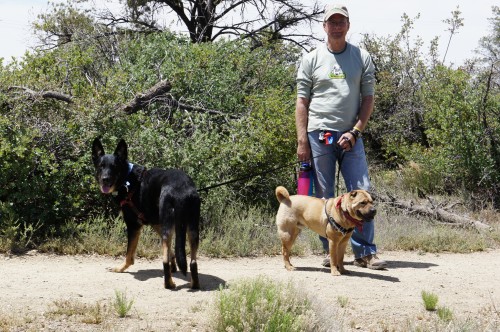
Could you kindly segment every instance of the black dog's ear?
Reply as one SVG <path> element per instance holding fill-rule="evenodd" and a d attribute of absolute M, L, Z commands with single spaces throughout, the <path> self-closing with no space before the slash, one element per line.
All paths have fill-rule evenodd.
<path fill-rule="evenodd" d="M 123 160 L 128 160 L 128 156 L 127 145 L 125 141 L 126 140 L 121 139 L 118 144 L 115 150 L 114 155 Z"/>
<path fill-rule="evenodd" d="M 100 138 L 95 138 L 92 145 L 92 159 L 95 167 L 96 166 L 97 166 L 99 159 L 99 158 L 105 154 L 103 147 L 99 139 Z"/>

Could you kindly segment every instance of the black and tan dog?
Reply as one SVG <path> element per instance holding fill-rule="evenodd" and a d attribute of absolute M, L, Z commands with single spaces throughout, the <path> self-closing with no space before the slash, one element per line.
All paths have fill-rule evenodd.
<path fill-rule="evenodd" d="M 290 261 L 290 252 L 293 245 L 302 228 L 307 227 L 318 234 L 328 239 L 329 245 L 331 274 L 335 276 L 349 272 L 344 267 L 343 261 L 346 247 L 355 227 L 362 227 L 364 221 L 372 220 L 377 212 L 373 205 L 373 200 L 368 192 L 364 190 L 355 190 L 338 197 L 327 200 L 301 195 L 294 195 L 290 196 L 286 188 L 279 186 L 276 190 L 276 196 L 280 204 L 276 218 L 277 231 L 282 243 L 282 252 L 286 270 L 295 270 Z"/>
<path fill-rule="evenodd" d="M 115 201 L 120 205 L 127 228 L 128 241 L 125 261 L 123 265 L 111 270 L 115 272 L 123 272 L 134 263 L 134 257 L 143 225 L 150 225 L 161 237 L 165 288 L 172 289 L 176 286 L 172 279 L 172 272 L 176 271 L 176 260 L 180 270 L 185 276 L 187 271 L 186 250 L 186 234 L 189 242 L 191 259 L 190 263 L 191 279 L 191 288 L 196 289 L 200 288 L 196 257 L 199 241 L 200 197 L 191 178 L 182 171 L 175 169 L 166 170 L 155 168 L 147 169 L 143 166 L 131 164 L 128 160 L 127 145 L 123 139 L 117 144 L 114 154 L 106 154 L 100 141 L 97 137 L 92 144 L 92 158 L 96 170 L 95 177 L 103 194 L 112 194 Z M 175 257 L 170 246 L 175 233 Z"/>

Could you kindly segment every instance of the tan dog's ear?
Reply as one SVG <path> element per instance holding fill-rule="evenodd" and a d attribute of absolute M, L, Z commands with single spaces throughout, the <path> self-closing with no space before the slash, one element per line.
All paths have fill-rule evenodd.
<path fill-rule="evenodd" d="M 350 192 L 350 196 L 351 198 L 355 198 L 357 195 L 357 191 L 354 191 L 354 190 Z"/>

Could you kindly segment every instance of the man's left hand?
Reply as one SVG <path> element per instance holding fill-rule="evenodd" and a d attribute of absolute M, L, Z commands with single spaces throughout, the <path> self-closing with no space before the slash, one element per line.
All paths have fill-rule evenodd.
<path fill-rule="evenodd" d="M 346 151 L 350 151 L 353 147 L 356 141 L 356 138 L 350 132 L 346 132 L 341 136 L 337 142 L 337 143 L 342 149 Z"/>

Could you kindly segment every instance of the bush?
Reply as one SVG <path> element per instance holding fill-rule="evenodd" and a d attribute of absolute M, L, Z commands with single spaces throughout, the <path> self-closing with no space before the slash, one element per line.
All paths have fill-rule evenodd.
<path fill-rule="evenodd" d="M 425 309 L 429 311 L 433 311 L 436 310 L 437 305 L 438 301 L 438 297 L 437 295 L 430 292 L 424 291 L 422 291 L 421 294 Z"/>
<path fill-rule="evenodd" d="M 216 301 L 215 311 L 211 319 L 211 327 L 213 331 L 295 331 L 313 331 L 318 330 L 319 324 L 318 320 L 312 309 L 311 305 L 307 298 L 300 294 L 290 283 L 286 285 L 274 282 L 267 278 L 259 277 L 253 280 L 243 280 L 224 289 L 220 289 Z"/>
<path fill-rule="evenodd" d="M 210 44 L 193 45 L 169 33 L 125 39 L 116 47 L 121 61 L 112 62 L 105 53 L 88 54 L 96 47 L 87 40 L 80 45 L 68 44 L 46 53 L 27 55 L 22 63 L 13 63 L 0 71 L 0 79 L 8 86 L 28 86 L 33 92 L 50 89 L 73 96 L 73 103 L 38 97 L 22 89 L 0 90 L 0 200 L 19 221 L 19 235 L 26 227 L 35 231 L 28 246 L 38 246 L 50 238 L 78 238 L 78 227 L 68 227 L 68 221 L 77 225 L 103 213 L 104 217 L 115 216 L 118 210 L 107 197 L 100 195 L 94 182 L 90 151 L 91 141 L 101 135 L 106 152 L 112 153 L 119 139 L 124 138 L 129 144 L 131 161 L 148 167 L 181 168 L 189 174 L 200 189 L 233 180 L 222 188 L 203 192 L 203 207 L 205 215 L 216 206 L 224 206 L 236 200 L 258 205 L 267 205 L 269 201 L 275 202 L 274 189 L 277 184 L 292 184 L 294 168 L 293 116 L 294 72 L 290 64 L 296 53 L 294 49 L 283 47 L 253 50 L 243 41 L 226 41 Z M 165 77 L 174 84 L 169 97 L 190 105 L 218 110 L 222 116 L 184 112 L 163 102 L 152 103 L 137 114 L 125 115 L 119 111 L 119 106 Z M 6 226 L 6 219 L 0 219 L 0 229 Z M 276 168 L 280 171 L 266 172 Z"/>

